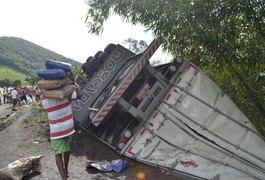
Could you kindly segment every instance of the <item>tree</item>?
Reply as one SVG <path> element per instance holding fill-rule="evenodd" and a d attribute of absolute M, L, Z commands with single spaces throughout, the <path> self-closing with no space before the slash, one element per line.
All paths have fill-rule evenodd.
<path fill-rule="evenodd" d="M 139 41 L 135 39 L 131 38 L 129 38 L 123 41 L 125 42 L 122 43 L 129 45 L 129 48 L 127 48 L 136 54 L 142 53 L 147 47 L 148 46 L 146 42 L 147 41 L 141 40 L 139 40 Z"/>
<path fill-rule="evenodd" d="M 4 87 L 3 86 L 9 87 L 13 85 L 12 81 L 9 79 L 3 79 L 5 80 L 0 80 L 0 86 Z"/>
<path fill-rule="evenodd" d="M 265 5 L 262 0 L 243 1 L 239 0 L 229 1 L 221 0 L 209 1 L 205 0 L 197 1 L 190 0 L 190 1 L 177 0 L 173 1 L 153 0 L 137 1 L 109 0 L 105 1 L 97 0 L 87 0 L 89 6 L 88 15 L 92 20 L 89 31 L 93 33 L 102 33 L 104 21 L 113 13 L 120 15 L 124 19 L 134 24 L 140 23 L 152 31 L 157 36 L 162 35 L 167 38 L 164 44 L 164 48 L 174 54 L 193 58 L 200 65 L 207 65 L 211 62 L 222 65 L 226 62 L 222 61 L 218 62 L 219 57 L 232 58 L 236 62 L 243 62 L 252 67 L 256 64 L 262 61 L 262 56 L 264 59 L 265 15 Z M 254 56 L 256 60 L 249 60 Z"/>
<path fill-rule="evenodd" d="M 25 80 L 30 84 L 32 85 L 36 85 L 39 80 L 41 80 L 41 78 L 35 73 L 31 73 L 29 77 L 28 75 Z"/>
<path fill-rule="evenodd" d="M 265 124 L 264 120 L 265 114 L 264 106 L 265 98 L 259 84 L 254 81 L 258 73 L 264 71 L 265 67 L 265 3 L 261 0 L 235 0 L 231 1 L 225 0 L 215 0 L 211 1 L 203 0 L 199 1 L 189 0 L 185 1 L 181 0 L 148 0 L 138 1 L 108 0 L 104 1 L 98 0 L 88 0 L 88 15 L 91 19 L 89 31 L 93 33 L 101 33 L 103 29 L 103 24 L 111 14 L 118 14 L 125 20 L 134 24 L 141 24 L 153 32 L 154 36 L 165 36 L 165 41 L 162 48 L 176 56 L 181 56 L 185 58 L 191 58 L 198 65 L 212 78 L 227 91 L 230 96 L 241 108 L 249 117 L 253 117 L 254 122 L 265 135 Z"/>
<path fill-rule="evenodd" d="M 73 72 L 74 77 L 76 77 L 80 76 L 86 79 L 87 78 L 88 78 L 86 73 L 82 70 L 80 65 L 74 65 L 72 69 L 72 74 Z"/>
<path fill-rule="evenodd" d="M 21 80 L 14 80 L 13 85 L 14 87 L 18 85 L 21 86 L 22 82 L 21 84 Z"/>
<path fill-rule="evenodd" d="M 15 81 L 8 79 L 3 79 L 5 80 L 0 80 L 0 87 L 6 86 L 7 87 L 14 87 L 18 85 L 21 85 L 21 80 L 13 80 Z"/>
<path fill-rule="evenodd" d="M 128 44 L 129 47 L 127 48 L 136 54 L 142 53 L 148 46 L 146 42 L 147 41 L 141 40 L 139 40 L 139 41 L 132 38 L 127 38 L 129 39 L 124 40 L 124 44 Z M 155 59 L 153 60 L 149 63 L 153 66 L 160 64 L 162 61 L 162 59 Z"/>

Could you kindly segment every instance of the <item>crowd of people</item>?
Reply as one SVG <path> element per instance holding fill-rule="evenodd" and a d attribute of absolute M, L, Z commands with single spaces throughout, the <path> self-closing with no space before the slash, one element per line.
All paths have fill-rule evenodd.
<path fill-rule="evenodd" d="M 41 96 L 42 92 L 38 87 L 28 86 L 22 86 L 18 85 L 15 87 L 5 87 L 7 86 L 0 87 L 0 105 L 9 103 L 13 104 L 13 107 L 20 106 L 24 104 L 27 104 L 35 101 L 39 101 Z"/>

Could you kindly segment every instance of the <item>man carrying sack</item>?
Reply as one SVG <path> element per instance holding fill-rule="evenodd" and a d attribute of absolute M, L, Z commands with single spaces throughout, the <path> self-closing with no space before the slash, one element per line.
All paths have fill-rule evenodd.
<path fill-rule="evenodd" d="M 55 155 L 56 164 L 60 173 L 62 180 L 66 180 L 68 176 L 68 166 L 70 155 L 70 147 L 72 140 L 74 132 L 75 134 L 74 124 L 71 105 L 71 101 L 81 97 L 81 91 L 79 87 L 76 83 L 72 81 L 65 83 L 57 83 L 62 81 L 62 79 L 69 78 L 73 80 L 71 72 L 64 69 L 61 69 L 66 73 L 63 76 L 57 75 L 58 69 L 54 71 L 49 69 L 46 71 L 38 72 L 38 76 L 46 78 L 37 83 L 42 87 L 44 84 L 45 86 L 44 92 L 41 98 L 42 104 L 45 110 L 48 114 L 48 118 L 50 130 L 50 134 L 51 144 L 54 151 Z M 60 62 L 52 62 L 58 64 L 60 68 Z M 58 84 L 59 87 L 57 87 L 53 84 Z M 46 67 L 49 68 L 49 67 L 46 62 Z M 54 77 L 58 78 L 60 79 L 55 79 Z M 72 87 L 69 89 L 70 85 Z M 49 89 L 52 87 L 54 89 Z"/>

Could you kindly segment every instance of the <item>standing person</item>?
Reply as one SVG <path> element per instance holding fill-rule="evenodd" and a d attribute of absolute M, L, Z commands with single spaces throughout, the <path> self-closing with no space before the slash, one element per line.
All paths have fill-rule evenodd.
<path fill-rule="evenodd" d="M 54 151 L 55 155 L 56 164 L 60 173 L 62 180 L 66 180 L 68 176 L 68 166 L 70 155 L 70 147 L 73 135 L 75 133 L 74 124 L 71 105 L 71 100 L 75 99 L 81 95 L 79 87 L 77 87 L 77 90 L 73 92 L 70 96 L 63 99 L 48 98 L 43 95 L 41 99 L 42 104 L 45 110 L 48 114 L 48 117 L 50 129 L 50 134 L 51 144 Z"/>
<path fill-rule="evenodd" d="M 27 96 L 29 93 L 29 86 L 27 84 L 24 88 L 26 93 Z"/>
<path fill-rule="evenodd" d="M 11 100 L 12 102 L 11 93 L 11 92 L 13 88 L 11 87 L 9 87 L 8 86 L 6 95 L 7 103 L 12 103 Z"/>
<path fill-rule="evenodd" d="M 0 105 L 2 105 L 2 96 L 3 98 L 2 88 L 0 86 Z"/>
<path fill-rule="evenodd" d="M 19 85 L 18 86 L 17 84 L 16 89 L 18 93 L 18 103 L 20 107 L 21 105 L 21 89 Z"/>
<path fill-rule="evenodd" d="M 20 97 L 21 103 L 24 99 L 27 105 L 27 101 L 26 94 L 25 87 L 22 87 L 21 92 L 21 99 Z"/>
<path fill-rule="evenodd" d="M 6 101 L 6 97 L 7 93 L 6 86 L 4 86 L 3 89 L 3 102 L 5 105 Z"/>
<path fill-rule="evenodd" d="M 31 99 L 32 103 L 33 101 L 33 90 L 31 86 L 29 88 L 28 94 Z"/>
<path fill-rule="evenodd" d="M 41 92 L 41 90 L 37 87 L 36 86 L 35 93 L 35 100 L 38 101 L 40 100 Z"/>
<path fill-rule="evenodd" d="M 14 87 L 11 92 L 11 96 L 13 104 L 13 108 L 15 108 L 17 103 L 18 97 L 18 93 L 16 89 Z"/>

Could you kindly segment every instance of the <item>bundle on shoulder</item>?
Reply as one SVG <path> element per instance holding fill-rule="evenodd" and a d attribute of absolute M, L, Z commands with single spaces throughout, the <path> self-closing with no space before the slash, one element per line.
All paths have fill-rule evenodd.
<path fill-rule="evenodd" d="M 68 63 L 52 60 L 47 60 L 45 64 L 45 65 L 47 69 L 38 70 L 37 72 L 38 76 L 42 78 L 43 79 L 39 81 L 38 80 L 37 85 L 39 88 L 44 90 L 43 95 L 48 98 L 51 98 L 62 99 L 69 96 L 70 95 L 76 90 L 76 85 L 74 81 L 73 75 L 71 71 L 72 67 L 72 65 Z"/>

